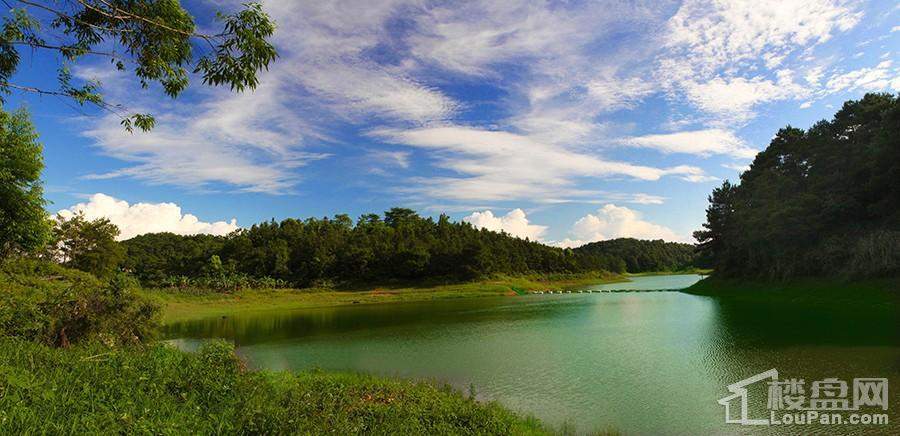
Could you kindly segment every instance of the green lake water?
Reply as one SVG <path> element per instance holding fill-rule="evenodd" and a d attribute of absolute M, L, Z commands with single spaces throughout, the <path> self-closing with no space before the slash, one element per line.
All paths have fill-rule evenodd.
<path fill-rule="evenodd" d="M 226 338 L 235 342 L 240 355 L 254 367 L 278 370 L 327 369 L 448 382 L 466 393 L 472 389 L 481 400 L 495 400 L 518 412 L 535 415 L 554 427 L 566 424 L 582 432 L 612 428 L 631 434 L 900 434 L 900 402 L 900 324 L 895 313 L 854 313 L 841 308 L 809 310 L 799 305 L 739 303 L 724 299 L 673 292 L 595 292 L 603 290 L 679 289 L 696 282 L 698 275 L 634 277 L 632 282 L 589 287 L 595 293 L 583 293 L 466 299 L 266 312 L 168 325 L 166 335 L 189 349 L 205 338 Z M 744 426 L 724 423 L 724 408 L 716 401 L 730 394 L 725 386 L 772 368 L 779 370 L 780 379 L 805 379 L 807 397 L 813 381 L 833 377 L 849 381 L 863 376 L 888 378 L 890 409 L 870 408 L 864 410 L 889 414 L 888 426 Z M 767 416 L 765 382 L 749 390 L 751 414 Z"/>

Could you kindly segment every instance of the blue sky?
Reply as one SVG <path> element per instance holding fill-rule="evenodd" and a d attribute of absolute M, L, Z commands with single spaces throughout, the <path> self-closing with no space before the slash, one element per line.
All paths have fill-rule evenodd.
<path fill-rule="evenodd" d="M 14 94 L 6 107 L 28 106 L 40 132 L 46 158 L 45 182 L 50 212 L 83 210 L 90 216 L 108 216 L 123 229 L 123 237 L 150 231 L 222 233 L 268 219 L 380 212 L 393 206 L 409 206 L 428 216 L 445 212 L 457 220 L 565 246 L 620 236 L 685 240 L 703 222 L 707 194 L 726 178 L 734 180 L 781 126 L 805 127 L 836 112 L 842 102 L 870 91 L 900 92 L 900 8 L 892 1 L 792 0 L 768 1 L 528 2 L 506 1 L 439 2 L 372 1 L 264 2 L 264 7 L 279 25 L 274 41 L 280 54 L 255 91 L 239 94 L 195 84 L 176 101 L 164 96 L 157 87 L 142 91 L 131 75 L 114 71 L 108 63 L 85 58 L 74 67 L 78 78 L 101 80 L 108 101 L 157 116 L 157 127 L 150 133 L 126 134 L 115 117 L 56 98 Z M 56 60 L 38 52 L 26 55 L 14 83 L 54 87 Z M 229 11 L 229 3 L 183 2 L 205 28 L 215 7 Z"/>

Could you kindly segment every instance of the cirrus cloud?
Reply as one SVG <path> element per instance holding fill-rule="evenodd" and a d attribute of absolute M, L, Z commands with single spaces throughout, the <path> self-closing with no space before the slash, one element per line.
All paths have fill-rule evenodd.
<path fill-rule="evenodd" d="M 526 135 L 461 126 L 445 126 L 414 129 L 376 129 L 369 134 L 385 141 L 430 150 L 436 166 L 449 171 L 454 175 L 415 178 L 412 186 L 403 192 L 434 198 L 458 200 L 518 200 L 525 199 L 534 201 L 559 200 L 597 196 L 600 192 L 575 188 L 575 179 L 581 177 L 601 178 L 622 177 L 638 180 L 654 181 L 670 175 L 692 182 L 709 181 L 710 177 L 699 167 L 684 165 L 667 168 L 658 168 L 605 159 L 596 155 L 570 149 L 559 145 L 544 143 Z"/>

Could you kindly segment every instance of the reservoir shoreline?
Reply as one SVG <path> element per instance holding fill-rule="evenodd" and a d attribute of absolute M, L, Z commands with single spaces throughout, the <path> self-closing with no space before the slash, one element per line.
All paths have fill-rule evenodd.
<path fill-rule="evenodd" d="M 599 285 L 630 282 L 630 276 L 604 272 L 599 273 L 512 277 L 502 276 L 477 281 L 460 283 L 359 285 L 342 289 L 314 288 L 292 289 L 245 289 L 232 292 L 223 292 L 201 289 L 146 289 L 141 292 L 156 300 L 162 307 L 162 322 L 168 324 L 190 320 L 217 317 L 224 317 L 270 310 L 284 310 L 374 304 L 506 296 L 510 297 L 551 290 L 557 292 Z M 679 275 L 684 273 L 674 272 L 666 275 Z"/>

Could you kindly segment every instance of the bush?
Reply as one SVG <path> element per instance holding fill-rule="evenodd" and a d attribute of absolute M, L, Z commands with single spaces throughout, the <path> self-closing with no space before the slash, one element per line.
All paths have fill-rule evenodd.
<path fill-rule="evenodd" d="M 0 336 L 11 336 L 55 346 L 64 346 L 89 339 L 96 339 L 110 346 L 139 343 L 153 336 L 158 323 L 159 307 L 135 292 L 137 285 L 134 280 L 122 274 L 113 275 L 109 280 L 102 281 L 89 274 L 39 260 L 19 259 L 0 264 Z"/>
<path fill-rule="evenodd" d="M 229 273 L 218 276 L 203 276 L 194 278 L 183 276 L 176 276 L 168 277 L 150 284 L 150 286 L 164 288 L 195 289 L 223 292 L 231 292 L 243 289 L 282 289 L 289 288 L 290 284 L 287 281 L 266 276 L 261 278 L 253 278 L 243 274 L 235 273 Z"/>

